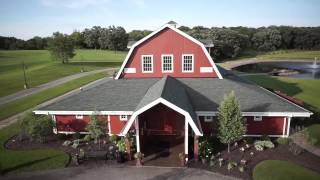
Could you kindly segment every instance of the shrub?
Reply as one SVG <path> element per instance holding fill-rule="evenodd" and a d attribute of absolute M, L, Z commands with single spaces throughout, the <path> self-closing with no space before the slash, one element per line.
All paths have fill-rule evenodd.
<path fill-rule="evenodd" d="M 71 142 L 73 141 L 68 140 L 64 141 L 62 145 L 65 146 L 69 146 L 73 143 Z"/>
<path fill-rule="evenodd" d="M 235 162 L 229 162 L 227 166 L 227 168 L 229 171 L 235 167 L 237 167 L 237 163 Z"/>
<path fill-rule="evenodd" d="M 201 159 L 205 159 L 205 161 L 209 161 L 211 157 L 213 154 L 213 143 L 211 137 L 204 137 L 200 139 L 199 146 L 199 155 Z"/>
<path fill-rule="evenodd" d="M 258 151 L 263 151 L 264 149 L 264 147 L 258 144 L 253 146 L 256 147 L 254 148 Z"/>
<path fill-rule="evenodd" d="M 81 137 L 81 136 L 80 132 L 76 132 L 73 134 L 73 138 L 76 139 L 80 139 Z"/>
<path fill-rule="evenodd" d="M 82 139 L 85 141 L 90 141 L 92 139 L 90 134 L 89 134 L 85 135 L 86 136 Z"/>
<path fill-rule="evenodd" d="M 109 138 L 110 141 L 113 142 L 117 142 L 119 138 L 117 135 L 111 135 Z"/>
<path fill-rule="evenodd" d="M 49 116 L 43 115 L 36 115 L 31 112 L 31 113 L 26 114 L 20 121 L 20 125 L 21 131 L 26 132 L 24 133 L 28 136 L 31 141 L 35 141 L 44 142 L 46 141 L 46 137 L 52 134 L 53 132 L 53 122 L 50 118 Z"/>
<path fill-rule="evenodd" d="M 255 140 L 251 137 L 244 137 L 244 139 L 243 140 L 245 144 L 252 144 L 254 141 Z"/>
<path fill-rule="evenodd" d="M 245 168 L 245 167 L 241 165 L 241 166 L 238 167 L 239 170 L 242 174 L 244 172 Z"/>
<path fill-rule="evenodd" d="M 274 148 L 274 144 L 270 141 L 265 140 L 263 141 L 255 141 L 254 145 L 255 147 L 258 151 L 261 150 L 261 146 L 263 151 L 263 148 L 269 148 L 267 149 Z"/>
<path fill-rule="evenodd" d="M 126 138 L 122 137 L 121 138 L 117 143 L 118 151 L 121 152 L 126 152 L 126 148 L 125 139 Z"/>
<path fill-rule="evenodd" d="M 284 145 L 289 143 L 290 139 L 288 138 L 286 138 L 280 137 L 276 139 L 276 142 L 279 144 Z"/>
<path fill-rule="evenodd" d="M 261 138 L 262 141 L 271 141 L 270 137 L 269 136 L 265 134 L 266 135 L 262 135 Z"/>
<path fill-rule="evenodd" d="M 80 144 L 80 140 L 78 139 L 76 140 L 74 140 L 72 146 L 72 148 L 76 149 L 77 148 L 78 148 Z"/>
<path fill-rule="evenodd" d="M 292 142 L 290 142 L 289 145 L 289 151 L 293 153 L 293 155 L 297 155 L 295 156 L 299 155 L 304 152 L 304 149 Z"/>

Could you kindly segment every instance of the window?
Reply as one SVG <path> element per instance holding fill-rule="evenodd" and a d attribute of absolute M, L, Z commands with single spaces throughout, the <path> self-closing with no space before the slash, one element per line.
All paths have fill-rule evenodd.
<path fill-rule="evenodd" d="M 153 56 L 151 55 L 142 55 L 142 72 L 145 73 L 152 73 L 153 71 Z"/>
<path fill-rule="evenodd" d="M 213 117 L 211 116 L 204 116 L 204 122 L 212 122 L 213 121 Z"/>
<path fill-rule="evenodd" d="M 254 121 L 262 121 L 262 116 L 254 116 Z"/>
<path fill-rule="evenodd" d="M 126 121 L 127 119 L 127 115 L 120 115 L 120 120 L 122 121 Z"/>
<path fill-rule="evenodd" d="M 162 72 L 173 72 L 173 55 L 162 55 Z"/>
<path fill-rule="evenodd" d="M 83 119 L 83 115 L 76 115 L 75 118 L 78 119 Z"/>
<path fill-rule="evenodd" d="M 191 55 L 182 55 L 182 72 L 193 72 L 194 70 L 194 58 L 193 54 L 189 54 Z"/>

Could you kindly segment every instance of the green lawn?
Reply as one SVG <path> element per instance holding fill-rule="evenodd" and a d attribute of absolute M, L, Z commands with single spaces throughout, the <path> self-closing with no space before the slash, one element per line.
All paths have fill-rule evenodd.
<path fill-rule="evenodd" d="M 318 80 L 309 80 L 292 78 L 282 77 L 273 77 L 265 75 L 250 75 L 246 76 L 242 76 L 252 81 L 261 86 L 266 88 L 270 88 L 275 90 L 279 90 L 288 94 L 289 95 L 304 101 L 305 102 L 315 108 L 320 109 L 320 98 L 319 94 L 320 90 L 320 81 Z"/>
<path fill-rule="evenodd" d="M 257 58 L 262 59 L 301 59 L 314 59 L 316 56 L 320 61 L 320 51 L 316 51 L 300 50 L 280 50 L 278 51 L 269 52 L 267 53 L 258 55 Z"/>
<path fill-rule="evenodd" d="M 309 142 L 314 145 L 320 147 L 320 124 L 314 124 L 308 127 L 304 130 L 304 134 L 305 132 L 307 136 Z"/>
<path fill-rule="evenodd" d="M 6 104 L 0 106 L 0 121 L 15 114 L 22 112 L 25 110 L 32 108 L 37 105 L 48 100 L 63 94 L 67 92 L 82 86 L 88 83 L 106 76 L 108 74 L 104 73 L 99 73 L 91 75 L 90 75 L 76 79 L 60 85 L 43 91 L 23 98 Z"/>
<path fill-rule="evenodd" d="M 253 173 L 253 179 L 256 180 L 319 180 L 320 178 L 320 174 L 314 171 L 305 168 L 287 161 L 273 160 L 268 160 L 261 162 L 256 166 L 255 167 Z"/>
<path fill-rule="evenodd" d="M 5 128 L 0 130 L 0 172 L 5 173 L 21 171 L 39 170 L 46 169 L 51 169 L 56 168 L 65 167 L 69 161 L 69 155 L 61 151 L 52 149 L 27 150 L 21 150 L 16 151 L 4 149 L 4 145 L 7 140 L 19 132 L 19 128 L 17 123 L 9 126 Z"/>
<path fill-rule="evenodd" d="M 36 86 L 62 77 L 81 72 L 82 67 L 86 72 L 87 71 L 109 67 L 120 66 L 127 52 L 118 52 L 103 50 L 76 50 L 76 56 L 71 60 L 69 64 L 62 64 L 59 62 L 51 60 L 49 52 L 46 50 L 18 50 L 10 51 L 2 50 L 0 53 L 0 97 L 11 94 L 23 89 L 24 81 L 23 76 L 22 65 L 22 61 L 24 61 L 28 68 L 26 72 L 27 76 L 27 80 L 30 87 Z"/>

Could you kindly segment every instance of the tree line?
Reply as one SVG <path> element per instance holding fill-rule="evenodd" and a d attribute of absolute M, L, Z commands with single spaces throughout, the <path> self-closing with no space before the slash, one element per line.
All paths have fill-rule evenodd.
<path fill-rule="evenodd" d="M 281 26 L 274 26 L 254 28 L 238 26 L 240 27 L 214 27 L 210 28 L 202 26 L 196 26 L 192 28 L 185 26 L 181 26 L 179 29 L 199 40 L 206 39 L 212 40 L 215 46 L 211 53 L 212 56 L 216 59 L 220 59 L 233 58 L 238 56 L 246 50 L 265 51 L 271 51 L 281 49 L 300 49 L 305 50 L 320 49 L 320 27 L 303 27 Z M 112 26 L 106 27 L 94 26 L 91 28 L 87 28 L 82 31 L 75 31 L 71 34 L 67 35 L 69 39 L 76 48 L 98 49 L 121 50 L 125 50 L 129 40 L 138 41 L 147 35 L 152 32 L 148 30 L 134 30 L 128 33 L 120 26 Z M 47 49 L 54 35 L 51 37 L 42 38 L 37 36 L 26 41 L 11 37 L 0 37 L 0 49 Z"/>

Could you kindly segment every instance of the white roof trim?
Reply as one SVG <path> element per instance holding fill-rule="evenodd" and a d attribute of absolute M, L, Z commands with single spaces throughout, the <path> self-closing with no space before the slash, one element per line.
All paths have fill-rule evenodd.
<path fill-rule="evenodd" d="M 308 112 L 242 112 L 242 115 L 245 116 L 272 116 L 295 117 L 309 117 L 314 113 Z M 216 116 L 218 112 L 216 111 L 196 111 L 196 114 L 199 116 Z"/>
<path fill-rule="evenodd" d="M 161 103 L 165 105 L 183 115 L 184 115 L 186 120 L 193 130 L 196 135 L 201 136 L 202 136 L 202 134 L 196 125 L 194 120 L 193 120 L 188 112 L 182 109 L 166 100 L 162 98 L 159 98 L 154 101 L 141 108 L 132 114 L 132 115 L 125 125 L 120 134 L 124 136 L 125 135 L 127 134 L 134 121 L 138 115 L 155 106 L 156 105 Z"/>
<path fill-rule="evenodd" d="M 36 110 L 32 112 L 36 113 L 34 114 L 52 115 L 131 115 L 134 113 L 131 111 L 54 111 L 40 110 Z"/>
<path fill-rule="evenodd" d="M 166 24 L 157 30 L 151 33 L 145 37 L 133 44 L 128 53 L 115 79 L 119 79 L 124 69 L 124 68 L 133 52 L 134 49 L 139 45 L 145 41 L 161 31 L 166 28 L 169 28 L 174 31 L 188 39 L 197 44 L 202 48 L 202 50 L 205 54 L 213 68 L 217 75 L 219 79 L 223 79 L 223 78 L 214 62 L 213 61 L 211 57 L 207 51 L 203 43 L 202 43 L 189 35 L 178 29 L 172 26 L 173 25 Z"/>

